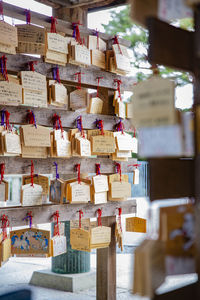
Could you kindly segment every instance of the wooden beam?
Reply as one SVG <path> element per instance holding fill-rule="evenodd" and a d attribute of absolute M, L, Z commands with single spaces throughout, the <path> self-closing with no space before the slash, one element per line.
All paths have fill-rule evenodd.
<path fill-rule="evenodd" d="M 173 198 L 190 197 L 194 197 L 194 160 L 190 159 L 150 159 L 149 162 L 150 186 L 150 199 L 151 201 L 155 200 Z"/>
<path fill-rule="evenodd" d="M 22 226 L 27 224 L 23 219 L 25 218 L 28 212 L 32 211 L 33 217 L 33 224 L 41 224 L 53 222 L 52 221 L 51 217 L 55 211 L 59 210 L 59 214 L 60 216 L 59 220 L 61 221 L 74 220 L 79 218 L 78 210 L 82 209 L 84 213 L 84 218 L 95 218 L 97 215 L 97 211 L 99 208 L 102 209 L 102 217 L 109 216 L 113 216 L 114 220 L 117 213 L 117 207 L 119 207 L 119 202 L 108 201 L 108 203 L 99 205 L 94 205 L 90 203 L 86 204 L 62 204 L 58 205 L 52 204 L 45 204 L 41 206 L 19 207 L 8 207 L 0 208 L 0 218 L 3 214 L 7 215 L 10 223 L 10 227 Z M 120 206 L 122 209 L 123 214 L 131 214 L 136 212 L 136 200 L 132 200 L 124 201 L 125 202 L 120 202 Z"/>
<path fill-rule="evenodd" d="M 87 8 L 77 7 L 73 8 L 75 7 L 70 8 L 66 7 L 61 7 L 57 9 L 53 9 L 53 16 L 59 19 L 61 19 L 70 22 L 76 23 L 80 22 L 84 27 L 87 27 Z"/>
<path fill-rule="evenodd" d="M 197 297 L 197 283 L 193 283 L 193 284 L 188 285 L 172 291 L 157 295 L 155 295 L 155 297 L 151 300 L 178 300 L 176 299 L 186 300 L 190 299 L 195 300 L 199 299 L 199 297 Z"/>
<path fill-rule="evenodd" d="M 26 21 L 25 9 L 7 3 L 3 3 L 4 11 L 4 15 L 13 18 L 20 20 Z M 51 25 L 51 18 L 43 14 L 36 13 L 31 11 L 31 23 L 39 25 L 44 27 L 48 29 L 50 29 Z M 63 32 L 70 36 L 72 36 L 73 31 L 71 22 L 67 22 L 62 20 L 57 20 L 57 24 L 56 27 L 58 32 Z M 82 26 L 80 26 L 80 33 L 82 33 L 88 35 L 90 34 L 93 35 L 94 30 L 86 28 Z M 113 35 L 109 35 L 104 33 L 99 33 L 99 36 L 106 41 L 113 39 L 114 37 Z M 130 47 L 131 43 L 130 41 L 122 39 L 119 39 L 119 42 L 124 45 L 128 47 Z"/>
<path fill-rule="evenodd" d="M 88 114 L 80 110 L 76 111 L 69 111 L 57 108 L 50 106 L 47 108 L 37 108 L 25 106 L 10 106 L 6 105 L 6 107 L 10 114 L 10 124 L 18 124 L 20 125 L 27 124 L 26 116 L 27 114 L 27 110 L 30 109 L 33 111 L 36 117 L 36 122 L 40 125 L 51 127 L 53 126 L 52 119 L 53 114 L 57 113 L 61 117 L 62 123 L 63 128 L 76 128 L 76 119 L 81 113 L 82 119 L 84 129 L 95 129 L 95 120 L 101 118 L 104 122 L 104 130 L 113 130 L 115 125 L 119 120 L 119 118 L 112 115 L 104 115 Z M 123 122 L 125 126 L 125 131 L 133 131 L 132 125 L 129 119 L 125 119 Z M 0 111 L 4 109 L 5 105 L 0 105 Z"/>
<path fill-rule="evenodd" d="M 102 219 L 102 225 L 109 226 L 111 227 L 111 242 L 109 247 L 107 248 L 97 249 L 97 274 L 96 272 L 97 278 L 96 283 L 97 295 L 96 299 L 99 300 L 116 300 L 116 252 L 115 229 L 115 225 L 116 219 L 113 215 L 113 217 L 107 217 Z M 122 208 L 123 212 L 124 214 L 124 210 Z"/>
<path fill-rule="evenodd" d="M 147 19 L 147 24 L 149 32 L 149 52 L 148 56 L 149 58 L 149 62 L 153 64 L 159 64 L 186 71 L 193 72 L 194 68 L 193 45 L 194 47 L 194 33 L 175 27 L 157 19 L 157 18 L 152 17 Z"/>
<path fill-rule="evenodd" d="M 95 164 L 100 162 L 101 166 L 102 172 L 107 173 L 115 173 L 115 162 L 107 157 L 97 157 L 86 158 L 80 157 L 81 158 L 76 157 L 72 157 L 67 159 L 61 158 L 32 159 L 34 164 L 34 168 L 36 173 L 45 174 L 51 174 L 55 173 L 55 169 L 54 162 L 57 162 L 58 168 L 60 174 L 70 174 L 74 172 L 74 165 L 80 163 L 81 165 L 81 173 L 95 173 Z M 29 159 L 18 157 L 6 157 L 0 156 L 0 163 L 5 163 L 5 174 L 30 174 L 31 158 Z M 121 162 L 122 172 L 131 172 L 128 166 L 130 164 L 135 164 L 137 161 L 137 159 L 129 159 L 129 162 Z"/>
<path fill-rule="evenodd" d="M 136 77 L 130 77 L 120 76 L 109 72 L 103 71 L 99 69 L 94 67 L 86 68 L 70 64 L 67 64 L 65 67 L 59 66 L 60 78 L 63 83 L 76 85 L 78 84 L 74 74 L 81 71 L 85 74 L 81 78 L 81 83 L 83 87 L 90 88 L 97 88 L 97 82 L 96 77 L 104 77 L 100 82 L 99 86 L 111 89 L 117 89 L 116 84 L 114 84 L 114 79 L 119 78 L 122 82 L 121 89 L 127 91 L 132 91 L 134 83 L 136 83 Z M 34 61 L 39 61 L 35 67 L 35 71 L 47 76 L 48 79 L 53 79 L 52 68 L 55 65 L 43 62 L 42 58 L 38 59 L 34 58 L 31 56 L 17 54 L 19 55 L 7 55 L 7 68 L 8 72 L 17 74 L 19 71 L 28 70 L 28 63 L 34 59 Z M 4 55 L 0 52 L 0 56 Z"/>

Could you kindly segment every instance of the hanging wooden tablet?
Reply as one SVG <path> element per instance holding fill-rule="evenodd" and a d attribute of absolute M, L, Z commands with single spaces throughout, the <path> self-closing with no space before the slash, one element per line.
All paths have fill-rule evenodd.
<path fill-rule="evenodd" d="M 131 197 L 131 184 L 129 182 L 125 182 L 121 181 L 122 182 L 112 182 L 110 185 L 110 194 L 113 199 L 122 198 L 126 198 Z"/>
<path fill-rule="evenodd" d="M 82 44 L 83 45 L 71 45 L 70 48 L 71 48 L 70 53 L 70 63 L 80 65 L 86 66 L 90 66 L 91 64 L 91 58 L 90 51 L 86 46 Z"/>
<path fill-rule="evenodd" d="M 126 104 L 122 101 L 119 99 L 118 99 L 115 104 L 115 114 L 120 118 L 125 119 L 126 117 Z"/>
<path fill-rule="evenodd" d="M 26 184 L 21 187 L 21 202 L 22 206 L 30 206 L 41 205 L 42 203 L 42 197 L 43 191 L 42 186 L 41 186 L 37 184 L 31 185 L 33 184 Z"/>
<path fill-rule="evenodd" d="M 69 94 L 69 107 L 70 109 L 75 111 L 76 110 L 87 107 L 88 95 L 87 89 L 83 89 L 83 88 L 81 89 L 77 89 Z"/>
<path fill-rule="evenodd" d="M 115 152 L 115 141 L 114 137 L 111 137 L 103 135 L 100 135 L 96 136 L 91 136 L 92 154 L 93 155 L 110 154 Z"/>
<path fill-rule="evenodd" d="M 46 76 L 43 75 L 34 71 L 22 71 L 20 74 L 21 82 L 23 90 L 23 104 L 30 106 L 41 107 L 47 107 L 47 91 Z M 32 65 L 33 70 L 34 70 L 33 66 Z"/>
<path fill-rule="evenodd" d="M 177 123 L 177 115 L 175 109 L 175 99 L 174 94 L 175 90 L 175 86 L 173 81 L 165 78 L 165 79 L 157 75 L 155 75 L 148 79 L 138 84 L 134 87 L 133 106 L 133 122 L 139 127 L 147 127 L 160 126 L 173 125 Z"/>
<path fill-rule="evenodd" d="M 36 174 L 33 177 L 33 183 L 41 186 L 43 190 L 42 193 L 42 194 L 47 195 L 49 194 L 49 178 L 45 176 Z M 31 176 L 29 175 L 25 175 L 23 176 L 22 177 L 22 185 L 30 184 L 31 182 Z"/>
<path fill-rule="evenodd" d="M 70 229 L 70 244 L 72 249 L 81 251 L 85 251 L 89 252 L 91 251 L 90 246 L 90 231 L 87 231 L 81 228 Z"/>
<path fill-rule="evenodd" d="M 47 128 L 43 126 L 37 125 L 37 127 L 31 124 L 32 125 L 25 125 L 21 126 L 21 130 L 22 138 L 24 145 L 24 146 L 29 147 L 49 147 L 51 146 L 50 137 L 50 130 Z"/>
<path fill-rule="evenodd" d="M 16 48 L 18 45 L 17 28 L 3 21 L 0 21 L 0 52 L 5 53 L 12 54 L 16 54 Z"/>
<path fill-rule="evenodd" d="M 108 185 L 108 177 L 109 176 L 105 175 L 100 174 L 100 175 L 93 176 L 92 179 L 93 184 L 95 193 L 106 192 L 109 190 Z"/>
<path fill-rule="evenodd" d="M 53 32 L 48 32 L 47 35 L 47 43 L 45 55 L 45 62 L 61 65 L 65 66 L 67 62 L 68 48 L 68 44 L 69 44 L 71 39 L 69 37 L 65 37 L 61 34 L 60 34 Z"/>
<path fill-rule="evenodd" d="M 91 200 L 92 203 L 97 205 L 98 204 L 108 203 L 107 202 L 107 192 L 101 192 L 97 193 L 95 192 L 93 186 L 91 189 L 91 195 L 92 193 Z"/>
<path fill-rule="evenodd" d="M 92 228 L 91 231 L 91 236 L 90 245 L 91 249 L 97 248 L 95 249 L 101 248 L 105 248 L 109 246 L 111 239 L 111 228 L 109 227 L 103 226 L 99 226 L 95 228 Z"/>
<path fill-rule="evenodd" d="M 136 168 L 133 172 L 133 184 L 139 184 L 139 169 Z"/>
<path fill-rule="evenodd" d="M 56 257 L 54 256 L 58 256 L 67 252 L 67 243 L 66 236 L 61 235 L 58 235 L 54 236 L 51 240 L 51 256 Z"/>
<path fill-rule="evenodd" d="M 75 182 L 70 182 L 72 183 L 67 184 L 67 195 L 69 195 L 69 202 L 73 204 L 74 203 L 88 203 L 90 200 L 90 181 L 88 181 L 88 183 L 83 182 L 83 180 L 80 180 L 80 184 L 77 179 Z"/>
<path fill-rule="evenodd" d="M 78 154 L 83 157 L 87 157 L 91 156 L 91 144 L 90 140 L 86 139 L 88 138 L 83 137 L 80 137 L 76 138 L 76 149 Z"/>
<path fill-rule="evenodd" d="M 102 69 L 103 70 L 107 69 L 106 68 L 106 58 L 104 53 L 98 50 L 91 50 L 91 64 Z"/>
<path fill-rule="evenodd" d="M 28 255 L 32 254 L 32 255 L 36 254 L 49 255 L 50 251 L 50 232 L 48 231 L 42 230 L 38 228 L 25 228 L 18 230 L 14 230 L 10 232 L 11 242 L 11 250 L 12 254 L 24 254 Z"/>
<path fill-rule="evenodd" d="M 131 232 L 137 232 L 144 233 L 148 232 L 146 230 L 146 219 L 136 217 L 132 217 L 130 218 L 126 218 L 126 231 Z"/>
<path fill-rule="evenodd" d="M 22 104 L 22 89 L 21 85 L 17 84 L 13 82 L 7 81 L 0 81 L 0 104 L 7 105 L 5 104 L 12 105 L 17 105 Z"/>
<path fill-rule="evenodd" d="M 63 189 L 62 184 L 65 182 L 61 179 L 57 178 L 58 179 L 54 179 L 50 181 L 50 186 L 49 197 L 49 201 L 55 203 L 62 203 L 63 201 Z"/>
<path fill-rule="evenodd" d="M 27 146 L 29 147 L 24 146 L 24 144 L 22 144 L 22 157 L 25 158 L 47 158 L 48 156 L 48 151 L 47 149 L 49 148 L 43 147 L 35 147 L 29 146 L 31 147 Z"/>
<path fill-rule="evenodd" d="M 130 56 L 129 56 L 127 47 L 117 44 L 116 44 L 112 45 L 112 46 L 114 54 L 114 59 L 115 63 L 116 73 L 121 72 L 125 72 L 127 74 L 131 71 L 131 67 Z"/>
<path fill-rule="evenodd" d="M 17 29 L 18 39 L 18 43 L 17 52 L 20 53 L 32 54 L 43 55 L 45 54 L 45 30 L 44 28 L 29 24 L 24 24 L 22 25 L 16 25 Z"/>
<path fill-rule="evenodd" d="M 115 132 L 114 135 L 115 136 L 117 149 L 120 151 L 132 151 L 133 153 L 137 153 L 138 151 L 138 142 L 136 138 L 131 136 L 131 135 L 125 132 L 122 133 L 120 130 L 119 132 Z"/>
<path fill-rule="evenodd" d="M 95 36 L 89 35 L 88 38 L 88 49 L 91 50 L 98 50 L 102 52 L 106 51 L 106 46 L 107 48 L 106 42 L 104 42 L 104 40 L 99 37 L 94 35 Z"/>
<path fill-rule="evenodd" d="M 130 103 L 126 103 L 126 118 L 131 119 L 133 116 L 133 104 L 131 101 Z M 134 123 L 134 119 L 132 122 Z"/>
<path fill-rule="evenodd" d="M 1 237 L 0 248 L 0 267 L 11 257 L 11 240 L 9 236 L 8 236 L 3 240 Z"/>
<path fill-rule="evenodd" d="M 89 104 L 88 113 L 97 114 L 101 114 L 103 109 L 103 102 L 104 104 L 103 100 L 102 100 L 98 97 L 90 97 Z"/>
<path fill-rule="evenodd" d="M 15 132 L 12 131 L 10 132 L 6 130 L 7 131 L 2 132 L 1 134 L 3 141 L 4 146 L 3 153 L 4 156 L 8 156 L 12 155 L 14 156 L 18 156 L 22 153 L 21 148 L 21 143 L 19 134 L 15 131 Z"/>
<path fill-rule="evenodd" d="M 68 106 L 68 99 L 67 90 L 65 86 L 63 84 L 59 83 L 56 83 L 52 85 L 51 86 L 52 100 L 54 105 L 63 106 L 67 107 L 66 108 L 67 110 Z"/>

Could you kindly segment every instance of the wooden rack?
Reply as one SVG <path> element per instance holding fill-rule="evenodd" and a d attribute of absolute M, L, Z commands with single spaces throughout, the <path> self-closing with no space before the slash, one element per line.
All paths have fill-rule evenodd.
<path fill-rule="evenodd" d="M 115 222 L 118 206 L 122 207 L 122 214 L 136 213 L 136 201 L 132 199 L 128 201 L 120 202 L 109 202 L 105 205 L 99 205 L 95 206 L 91 204 L 77 205 L 64 204 L 60 205 L 49 204 L 41 206 L 27 207 L 8 207 L 0 208 L 0 216 L 4 214 L 8 215 L 11 226 L 18 226 L 25 225 L 23 219 L 28 211 L 32 211 L 34 219 L 34 223 L 39 223 L 51 222 L 51 217 L 56 210 L 60 210 L 60 221 L 70 220 L 79 218 L 77 212 L 81 208 L 84 212 L 84 218 L 90 218 L 95 217 L 98 208 L 102 208 L 102 223 L 112 227 L 112 237 L 109 249 L 101 249 L 97 250 L 97 300 L 116 300 L 116 261 Z M 113 80 L 117 78 L 122 80 L 121 90 L 131 91 L 136 79 L 132 77 L 125 77 L 106 72 L 94 67 L 84 68 L 74 65 L 68 64 L 64 67 L 59 66 L 61 82 L 67 85 L 77 86 L 74 74 L 81 71 L 85 74 L 81 78 L 83 88 L 97 88 L 97 77 L 103 77 L 99 84 L 100 89 L 108 91 L 112 96 L 108 99 L 107 107 L 112 106 L 112 97 L 116 88 Z M 53 161 L 57 162 L 60 174 L 74 173 L 74 165 L 81 162 L 81 172 L 95 173 L 95 162 L 101 163 L 103 173 L 114 173 L 114 162 L 108 158 L 104 157 L 92 158 L 79 158 L 73 157 L 68 159 L 56 159 L 52 158 L 44 159 L 33 159 L 35 172 L 43 174 L 54 173 Z M 96 118 L 101 118 L 104 122 L 104 128 L 111 131 L 119 119 L 111 115 L 95 115 L 85 114 L 77 111 L 73 112 L 53 107 L 43 108 L 31 108 L 35 114 L 37 122 L 40 125 L 52 127 L 52 115 L 57 112 L 61 116 L 62 120 L 63 128 L 75 128 L 75 120 L 78 115 L 82 114 L 83 122 L 84 129 L 93 129 Z M 0 163 L 5 163 L 6 167 L 5 174 L 25 174 L 30 172 L 30 163 L 31 159 L 25 159 L 18 157 L 0 157 Z M 17 74 L 19 71 L 28 69 L 28 62 L 34 57 L 22 55 L 7 55 L 7 69 L 9 74 Z M 27 106 L 6 106 L 10 114 L 10 124 L 26 124 L 26 119 Z M 21 20 L 25 21 L 25 10 L 16 6 L 4 3 L 4 15 Z M 31 22 L 49 29 L 51 24 L 49 17 L 31 11 Z M 50 79 L 52 78 L 52 64 L 44 63 L 41 58 L 37 59 L 38 63 L 35 67 L 35 70 Z M 72 34 L 72 27 L 71 23 L 58 19 L 57 30 L 71 36 Z M 130 162 L 121 162 L 122 172 L 130 172 L 128 165 L 136 162 L 135 158 L 128 161 Z M 98 35 L 107 42 L 107 48 L 109 50 L 113 36 L 111 36 L 101 33 Z M 93 34 L 93 30 L 80 26 L 81 35 L 86 35 Z M 126 130 L 131 130 L 132 125 L 128 119 L 124 122 Z M 119 39 L 120 43 L 129 46 L 130 42 Z M 1 105 L 0 110 L 6 107 Z"/>

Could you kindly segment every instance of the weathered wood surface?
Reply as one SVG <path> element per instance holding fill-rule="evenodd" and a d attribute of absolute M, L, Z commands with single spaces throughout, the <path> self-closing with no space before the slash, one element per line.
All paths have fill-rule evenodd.
<path fill-rule="evenodd" d="M 136 83 L 136 77 L 130 77 L 120 76 L 109 72 L 103 71 L 99 69 L 94 67 L 86 68 L 70 64 L 67 64 L 65 67 L 59 66 L 59 70 L 60 76 L 61 81 L 65 83 L 72 83 L 77 86 L 77 79 L 75 79 L 75 73 L 80 72 L 85 73 L 81 77 L 81 83 L 83 87 L 90 87 L 97 88 L 98 83 L 97 82 L 97 77 L 104 77 L 100 81 L 99 86 L 111 89 L 117 89 L 117 85 L 114 83 L 114 79 L 119 78 L 122 82 L 121 89 L 127 91 L 132 91 L 134 83 Z M 55 65 L 43 62 L 42 58 L 36 58 L 31 56 L 18 54 L 19 55 L 6 55 L 8 59 L 7 62 L 7 68 L 8 72 L 17 74 L 20 71 L 29 70 L 28 63 L 33 60 L 38 62 L 35 67 L 35 71 L 47 76 L 48 79 L 53 79 L 52 68 Z M 4 55 L 0 52 L 0 56 Z"/>
<path fill-rule="evenodd" d="M 157 19 L 157 18 L 152 17 L 147 19 L 147 23 L 149 31 L 149 52 L 148 56 L 150 63 L 159 64 L 187 71 L 193 71 L 194 67 L 193 47 L 194 45 L 194 33 L 175 27 Z"/>
<path fill-rule="evenodd" d="M 111 227 L 111 242 L 109 247 L 107 248 L 97 249 L 97 272 L 96 274 L 97 278 L 96 283 L 97 295 L 96 299 L 99 300 L 115 300 L 116 298 L 116 251 L 115 230 L 115 226 L 116 218 L 114 217 L 107 217 L 102 219 L 102 225 Z"/>
<path fill-rule="evenodd" d="M 25 9 L 4 2 L 3 5 L 4 11 L 4 15 L 16 19 L 26 21 Z M 51 25 L 51 18 L 48 16 L 34 12 L 31 11 L 31 23 L 39 25 L 48 28 L 46 29 L 50 29 Z M 71 22 L 67 22 L 62 20 L 57 20 L 58 23 L 56 25 L 57 31 L 63 32 L 67 34 L 72 36 L 73 31 Z M 95 33 L 94 32 L 94 30 L 86 28 L 82 26 L 80 26 L 80 33 L 87 34 L 87 35 Z M 99 33 L 99 35 L 102 39 L 107 40 L 114 38 L 114 36 L 112 35 L 108 35 L 104 33 Z M 130 41 L 125 40 L 123 39 L 119 39 L 119 42 L 124 45 L 128 47 L 131 45 Z"/>
<path fill-rule="evenodd" d="M 82 114 L 82 121 L 84 129 L 95 129 L 95 123 L 96 119 L 102 119 L 104 122 L 104 130 L 113 130 L 115 125 L 119 122 L 119 118 L 114 116 L 108 115 L 104 115 L 88 114 L 80 110 L 78 111 L 69 111 L 57 108 L 57 109 L 49 107 L 50 108 L 36 108 L 25 106 L 6 106 L 0 105 L 0 111 L 6 108 L 10 114 L 10 124 L 27 124 L 26 116 L 29 109 L 33 111 L 35 115 L 37 124 L 49 127 L 53 127 L 52 118 L 53 114 L 57 114 L 61 117 L 62 123 L 63 128 L 76 128 L 76 118 Z M 129 131 L 133 131 L 133 127 L 129 119 L 123 121 L 125 126 L 125 130 Z"/>
<path fill-rule="evenodd" d="M 62 204 L 58 205 L 50 204 L 46 204 L 41 206 L 19 207 L 8 207 L 0 208 L 0 217 L 4 214 L 7 215 L 10 223 L 10 227 L 21 226 L 28 224 L 23 220 L 26 216 L 28 212 L 32 211 L 33 219 L 33 224 L 39 224 L 48 223 L 52 222 L 52 216 L 54 212 L 59 211 L 60 218 L 58 219 L 61 221 L 74 220 L 78 220 L 79 216 L 78 210 L 82 209 L 84 214 L 84 218 L 93 218 L 97 217 L 97 211 L 99 208 L 102 209 L 102 217 L 111 216 L 116 216 L 118 213 L 117 207 L 122 207 L 122 213 L 127 214 L 136 213 L 136 200 L 132 200 L 121 202 L 114 202 L 110 201 L 106 204 L 94 205 L 90 203 L 88 204 Z"/>
<path fill-rule="evenodd" d="M 172 198 L 193 197 L 194 195 L 194 160 L 190 159 L 150 159 L 149 162 L 150 186 L 150 199 L 151 201 L 155 200 Z"/>
<path fill-rule="evenodd" d="M 60 174 L 70 174 L 74 172 L 75 164 L 81 163 L 81 173 L 96 173 L 95 164 L 100 162 L 101 166 L 102 173 L 115 173 L 115 162 L 108 158 L 98 158 L 94 157 L 88 158 L 80 158 L 74 157 L 66 159 L 58 158 L 36 159 L 29 159 L 18 157 L 0 157 L 0 163 L 5 163 L 5 174 L 30 174 L 30 170 L 31 160 L 33 160 L 35 173 L 46 174 L 55 174 L 55 169 L 54 162 L 57 162 L 58 166 L 58 170 Z M 138 161 L 135 159 L 131 159 L 127 162 L 121 162 L 122 172 L 131 172 L 131 167 L 128 167 L 129 164 L 134 164 Z"/>

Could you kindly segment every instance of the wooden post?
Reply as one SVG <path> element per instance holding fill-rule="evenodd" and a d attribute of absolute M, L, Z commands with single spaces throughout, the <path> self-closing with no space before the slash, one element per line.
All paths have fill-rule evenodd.
<path fill-rule="evenodd" d="M 116 253 L 115 230 L 115 224 L 116 218 L 117 217 L 114 216 L 110 217 L 106 217 L 102 218 L 102 225 L 109 226 L 111 227 L 111 242 L 109 248 L 98 249 L 97 252 L 97 279 L 96 283 L 97 295 L 96 299 L 99 300 L 116 300 Z"/>

